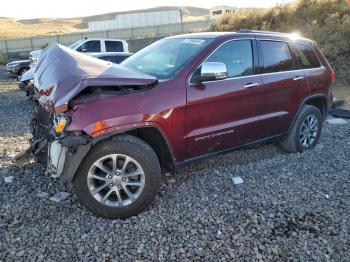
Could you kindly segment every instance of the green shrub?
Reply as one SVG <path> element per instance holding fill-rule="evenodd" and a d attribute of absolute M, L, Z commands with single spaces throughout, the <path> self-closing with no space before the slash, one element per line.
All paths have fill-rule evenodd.
<path fill-rule="evenodd" d="M 0 52 L 0 64 L 6 64 L 7 60 L 7 58 L 1 50 Z"/>
<path fill-rule="evenodd" d="M 295 3 L 279 6 L 269 9 L 255 9 L 247 10 L 226 16 L 214 24 L 212 29 L 219 31 L 235 31 L 243 28 L 261 30 L 266 30 L 284 32 L 298 32 L 303 36 L 315 40 L 322 51 L 336 72 L 338 82 L 346 83 L 350 83 L 350 9 L 345 0 L 300 0 Z"/>

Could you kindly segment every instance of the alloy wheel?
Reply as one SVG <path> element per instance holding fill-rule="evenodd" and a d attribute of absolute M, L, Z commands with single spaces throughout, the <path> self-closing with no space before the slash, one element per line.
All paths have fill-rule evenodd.
<path fill-rule="evenodd" d="M 99 202 L 104 205 L 112 207 L 120 207 L 128 205 L 136 201 L 141 194 L 145 185 L 145 174 L 140 164 L 133 158 L 129 156 L 121 154 L 112 154 L 102 157 L 94 162 L 90 168 L 87 177 L 87 182 L 90 194 Z"/>
<path fill-rule="evenodd" d="M 310 115 L 306 117 L 306 118 L 303 122 L 300 129 L 299 136 L 299 141 L 304 148 L 308 148 L 313 145 L 317 137 L 318 131 L 318 122 L 317 117 L 313 115 Z"/>

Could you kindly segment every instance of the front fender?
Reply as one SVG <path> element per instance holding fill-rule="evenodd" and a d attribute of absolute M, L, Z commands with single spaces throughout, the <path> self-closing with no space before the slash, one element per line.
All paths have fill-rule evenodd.
<path fill-rule="evenodd" d="M 99 142 L 100 141 L 107 139 L 115 135 L 128 132 L 142 128 L 153 128 L 157 129 L 162 136 L 170 151 L 171 156 L 175 156 L 175 152 L 173 147 L 171 143 L 170 142 L 169 138 L 163 128 L 158 124 L 154 122 L 139 122 L 137 123 L 131 124 L 127 124 L 116 126 L 101 129 L 93 133 L 92 133 L 91 137 L 94 139 L 92 141 L 93 145 Z M 103 127 L 103 124 L 99 125 Z"/>
<path fill-rule="evenodd" d="M 91 137 L 88 141 L 79 139 L 77 136 L 72 136 L 73 139 L 66 139 L 70 137 L 64 137 L 61 143 L 69 155 L 66 159 L 63 170 L 62 175 L 60 178 L 62 182 L 70 182 L 73 180 L 76 173 L 81 163 L 94 145 L 101 141 L 111 138 L 113 136 L 124 133 L 139 129 L 139 128 L 152 127 L 157 129 L 163 137 L 170 151 L 170 153 L 173 157 L 173 149 L 164 131 L 156 123 L 146 122 L 139 122 L 141 123 L 129 124 L 105 128 L 98 130 L 91 135 Z M 75 150 L 67 150 L 72 147 Z M 82 141 L 80 145 L 78 141 Z"/>

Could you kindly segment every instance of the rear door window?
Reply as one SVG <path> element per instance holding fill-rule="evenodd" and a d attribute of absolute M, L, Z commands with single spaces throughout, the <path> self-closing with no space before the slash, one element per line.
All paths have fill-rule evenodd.
<path fill-rule="evenodd" d="M 262 60 L 262 73 L 266 73 L 281 72 L 291 70 L 293 70 L 293 60 L 291 52 L 289 46 L 287 42 L 275 41 L 267 41 L 263 40 L 265 41 L 260 41 L 260 49 Z"/>
<path fill-rule="evenodd" d="M 121 41 L 105 41 L 106 52 L 121 52 L 125 51 L 123 49 L 123 45 Z"/>
<path fill-rule="evenodd" d="M 225 64 L 227 69 L 229 78 L 236 77 L 252 75 L 254 73 L 252 45 L 252 40 L 234 40 L 225 43 L 212 53 L 206 60 L 206 62 L 220 62 Z"/>
<path fill-rule="evenodd" d="M 316 55 L 311 47 L 307 45 L 301 44 L 296 44 L 296 56 L 298 64 L 298 67 L 304 69 L 311 68 L 315 68 L 320 67 L 320 63 Z"/>
<path fill-rule="evenodd" d="M 82 52 L 101 52 L 101 44 L 99 40 L 90 40 L 92 41 L 88 41 L 81 45 L 77 50 L 77 51 Z"/>

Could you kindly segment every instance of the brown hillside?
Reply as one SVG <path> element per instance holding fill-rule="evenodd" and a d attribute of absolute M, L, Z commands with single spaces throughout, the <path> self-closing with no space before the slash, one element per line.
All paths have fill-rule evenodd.
<path fill-rule="evenodd" d="M 133 10 L 125 12 L 114 12 L 103 14 L 84 17 L 68 18 L 48 18 L 34 19 L 18 20 L 11 18 L 0 18 L 0 39 L 4 39 L 35 36 L 40 35 L 61 34 L 82 31 L 88 30 L 88 22 L 93 21 L 97 21 L 115 19 L 115 16 L 119 14 L 143 12 L 171 11 L 181 9 L 184 21 L 191 21 L 205 18 L 209 14 L 209 9 L 185 6 L 169 6 L 171 7 L 160 6 L 160 7 L 138 10 Z"/>

